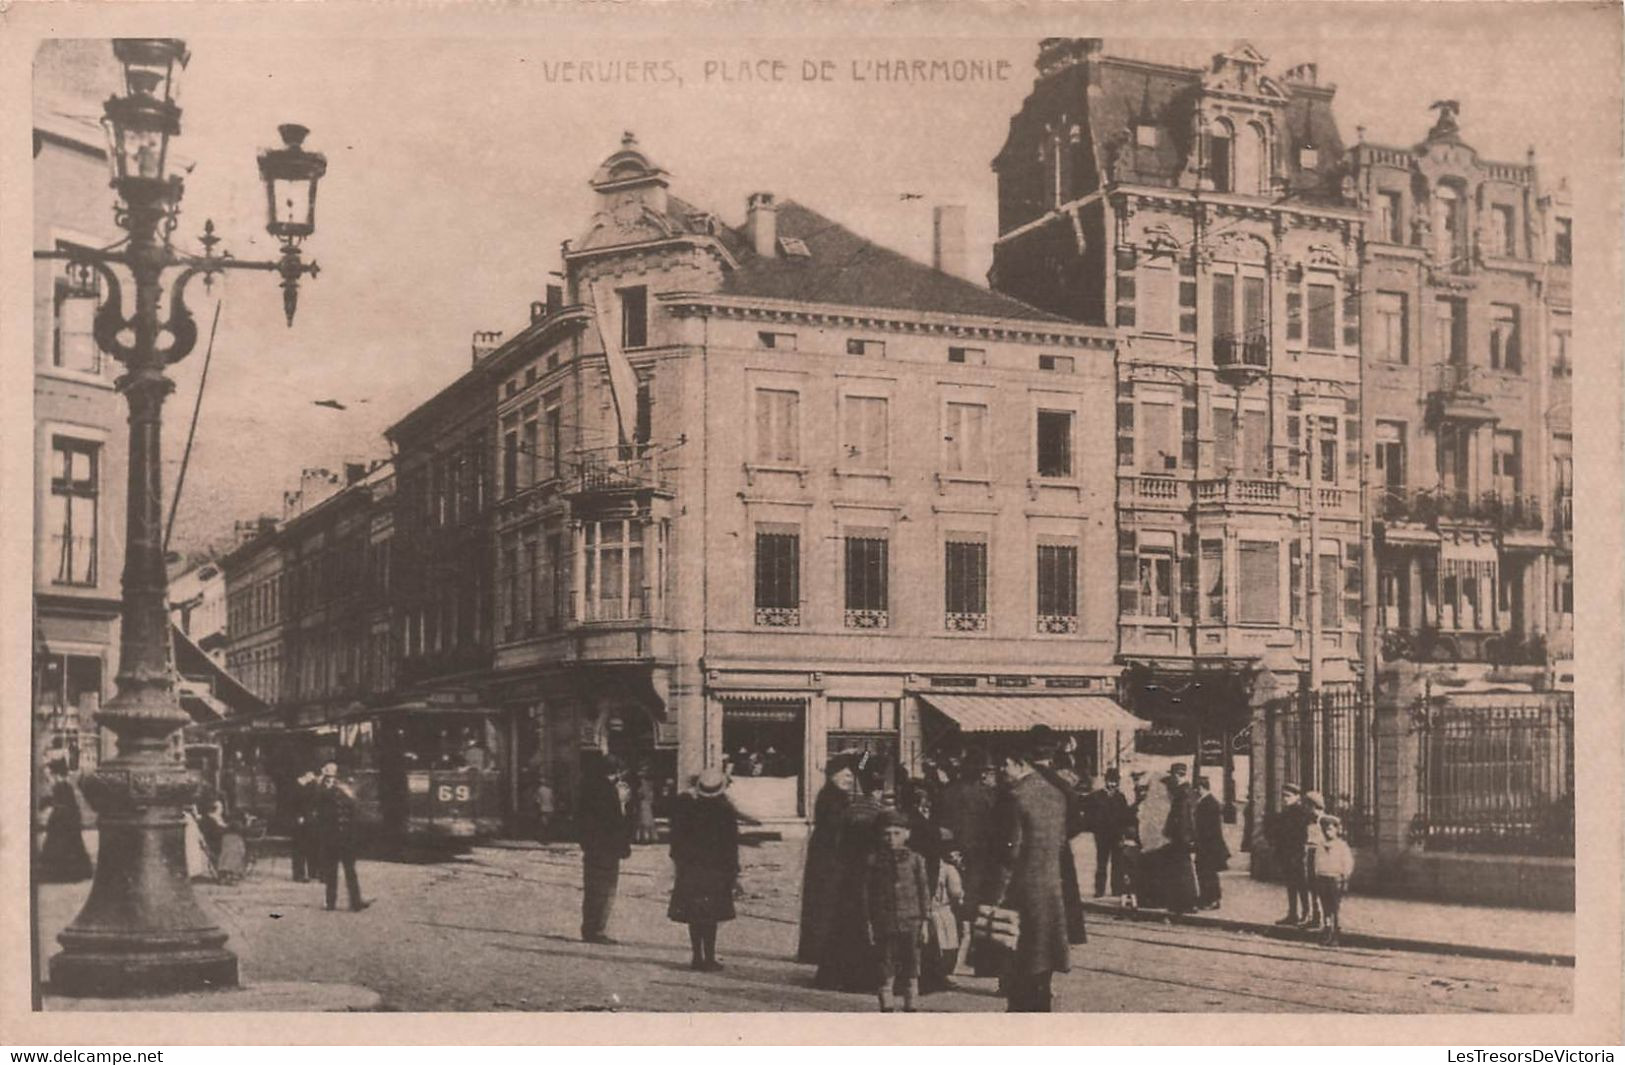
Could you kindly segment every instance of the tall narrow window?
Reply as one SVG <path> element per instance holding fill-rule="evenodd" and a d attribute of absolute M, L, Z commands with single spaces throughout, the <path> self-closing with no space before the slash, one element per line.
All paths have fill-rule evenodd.
<path fill-rule="evenodd" d="M 620 298 L 622 331 L 621 342 L 624 348 L 641 348 L 648 345 L 648 303 L 646 286 L 635 286 L 617 290 Z"/>
<path fill-rule="evenodd" d="M 1346 624 L 1352 627 L 1360 624 L 1363 591 L 1362 584 L 1362 569 L 1361 548 L 1358 542 L 1351 542 L 1344 543 L 1343 586 L 1343 617 Z"/>
<path fill-rule="evenodd" d="M 54 437 L 52 445 L 52 480 L 47 521 L 57 562 L 53 580 L 56 584 L 90 586 L 97 583 L 99 476 L 100 445 L 64 437 Z"/>
<path fill-rule="evenodd" d="M 1441 185 L 1436 191 L 1438 205 L 1437 242 L 1437 253 L 1452 269 L 1459 269 L 1465 266 L 1466 254 L 1465 242 L 1466 234 L 1463 203 L 1459 191 L 1448 185 Z"/>
<path fill-rule="evenodd" d="M 546 538 L 547 578 L 547 593 L 544 599 L 546 606 L 546 627 L 548 631 L 556 631 L 562 622 L 565 612 L 565 605 L 569 592 L 566 566 L 568 559 L 564 550 L 562 533 L 550 532 Z"/>
<path fill-rule="evenodd" d="M 1338 299 L 1336 286 L 1330 283 L 1310 281 L 1306 287 L 1308 334 L 1308 346 L 1312 349 L 1327 351 L 1335 350 L 1337 343 L 1337 309 Z"/>
<path fill-rule="evenodd" d="M 1239 361 L 1234 352 L 1237 331 L 1235 320 L 1235 279 L 1232 274 L 1216 273 L 1212 277 L 1212 326 L 1214 341 L 1214 357 L 1216 363 L 1227 365 Z"/>
<path fill-rule="evenodd" d="M 1494 491 L 1503 500 L 1515 500 L 1521 495 L 1522 479 L 1521 433 L 1516 431 L 1496 430 L 1493 442 L 1492 469 Z"/>
<path fill-rule="evenodd" d="M 1316 452 L 1318 459 L 1318 477 L 1323 484 L 1336 484 L 1339 478 L 1340 439 L 1338 418 L 1331 416 L 1318 416 L 1314 418 Z"/>
<path fill-rule="evenodd" d="M 1409 361 L 1408 343 L 1407 298 L 1406 293 L 1390 292 L 1377 292 L 1375 299 L 1375 321 L 1371 336 L 1373 354 L 1380 359 L 1403 364 Z"/>
<path fill-rule="evenodd" d="M 1568 218 L 1556 218 L 1555 223 L 1553 261 L 1560 265 L 1572 265 L 1572 220 Z"/>
<path fill-rule="evenodd" d="M 1233 129 L 1227 122 L 1220 120 L 1214 124 L 1208 139 L 1208 162 L 1209 174 L 1215 191 L 1224 192 L 1233 191 Z"/>
<path fill-rule="evenodd" d="M 1378 484 L 1391 493 L 1402 493 L 1407 480 L 1406 469 L 1405 423 L 1390 421 L 1377 421 L 1376 428 L 1374 458 Z"/>
<path fill-rule="evenodd" d="M 1235 407 L 1214 405 L 1212 409 L 1212 425 L 1214 440 L 1214 470 L 1217 476 L 1228 476 L 1235 470 L 1236 464 L 1237 421 Z"/>
<path fill-rule="evenodd" d="M 510 415 L 503 420 L 503 496 L 512 496 L 518 489 L 520 458 L 520 440 L 518 419 L 516 415 Z"/>
<path fill-rule="evenodd" d="M 1268 190 L 1268 157 L 1266 137 L 1262 128 L 1249 122 L 1237 131 L 1234 154 L 1234 188 L 1236 192 L 1247 195 L 1260 195 Z"/>
<path fill-rule="evenodd" d="M 888 594 L 889 564 L 889 541 L 882 535 L 854 535 L 844 538 L 845 586 L 844 609 L 844 625 L 848 628 L 889 628 L 889 598 Z"/>
<path fill-rule="evenodd" d="M 1178 604 L 1174 592 L 1174 553 L 1172 543 L 1161 543 L 1144 536 L 1139 546 L 1137 558 L 1138 606 L 1140 615 L 1157 618 L 1175 619 Z"/>
<path fill-rule="evenodd" d="M 1243 410 L 1241 421 L 1243 435 L 1242 472 L 1244 477 L 1257 479 L 1268 476 L 1269 430 L 1269 416 L 1267 411 L 1256 409 Z"/>
<path fill-rule="evenodd" d="M 1280 543 L 1264 541 L 1240 541 L 1239 546 L 1239 619 L 1242 624 L 1280 624 Z"/>
<path fill-rule="evenodd" d="M 848 395 L 843 397 L 841 429 L 842 434 L 841 465 L 850 469 L 869 470 L 886 470 L 889 465 L 889 418 L 888 401 L 885 397 Z"/>
<path fill-rule="evenodd" d="M 1175 317 L 1175 275 L 1170 263 L 1164 262 L 1141 262 L 1138 272 L 1138 288 L 1136 300 L 1138 322 L 1142 331 L 1153 333 L 1173 333 Z"/>
<path fill-rule="evenodd" d="M 1072 452 L 1073 413 L 1068 411 L 1056 411 L 1040 410 L 1037 414 L 1037 474 L 1042 477 L 1064 478 L 1072 476 L 1073 470 Z"/>
<path fill-rule="evenodd" d="M 980 540 L 950 540 L 945 543 L 945 628 L 951 631 L 986 631 L 988 627 L 987 579 L 987 542 Z"/>
<path fill-rule="evenodd" d="M 1203 621 L 1221 623 L 1226 619 L 1226 599 L 1224 573 L 1224 541 L 1220 539 L 1204 539 L 1201 543 L 1202 616 Z"/>
<path fill-rule="evenodd" d="M 981 404 L 951 402 L 946 405 L 944 442 L 945 446 L 945 468 L 948 473 L 975 476 L 985 475 L 987 471 L 987 432 L 988 408 Z"/>
<path fill-rule="evenodd" d="M 524 407 L 521 413 L 520 453 L 519 466 L 519 489 L 528 488 L 537 482 L 539 469 L 540 430 L 537 405 L 532 403 Z"/>
<path fill-rule="evenodd" d="M 1438 297 L 1435 303 L 1436 348 L 1441 359 L 1453 365 L 1463 365 L 1467 362 L 1465 301 L 1454 297 Z"/>
<path fill-rule="evenodd" d="M 1318 568 L 1321 624 L 1328 629 L 1341 627 L 1343 612 L 1343 605 L 1341 600 L 1342 580 L 1340 555 L 1335 547 L 1328 549 L 1323 546 Z"/>
<path fill-rule="evenodd" d="M 562 476 L 564 459 L 564 445 L 562 425 L 561 398 L 560 393 L 556 391 L 543 397 L 544 409 L 543 423 L 547 456 L 546 474 L 554 479 Z"/>
<path fill-rule="evenodd" d="M 799 394 L 793 391 L 769 389 L 756 389 L 756 462 L 765 465 L 799 463 Z"/>
<path fill-rule="evenodd" d="M 1488 236 L 1490 244 L 1489 254 L 1497 256 L 1512 257 L 1517 255 L 1516 224 L 1516 214 L 1514 208 L 1509 205 L 1496 204 L 1491 207 L 1492 216 Z"/>
<path fill-rule="evenodd" d="M 1037 549 L 1037 631 L 1041 633 L 1074 633 L 1078 632 L 1077 546 L 1069 544 L 1038 544 Z"/>
<path fill-rule="evenodd" d="M 652 428 L 653 408 L 652 385 L 648 379 L 640 379 L 637 384 L 635 406 L 634 441 L 641 453 L 652 439 Z"/>
<path fill-rule="evenodd" d="M 755 590 L 755 624 L 773 627 L 798 627 L 801 623 L 799 584 L 799 532 L 773 530 L 756 532 Z"/>
<path fill-rule="evenodd" d="M 1520 345 L 1519 308 L 1514 305 L 1492 303 L 1489 359 L 1491 368 L 1519 374 L 1522 368 Z"/>
<path fill-rule="evenodd" d="M 1394 244 L 1404 244 L 1402 196 L 1398 191 L 1385 191 L 1378 194 L 1378 239 Z"/>
<path fill-rule="evenodd" d="M 101 353 L 93 333 L 93 322 L 99 299 L 99 277 L 94 281 L 81 285 L 58 280 L 55 292 L 55 331 L 53 349 L 53 366 L 97 375 L 101 370 Z"/>
<path fill-rule="evenodd" d="M 1179 445 L 1175 420 L 1176 406 L 1171 402 L 1141 402 L 1139 414 L 1139 441 L 1142 471 L 1148 473 L 1161 473 L 1172 472 L 1178 469 Z"/>

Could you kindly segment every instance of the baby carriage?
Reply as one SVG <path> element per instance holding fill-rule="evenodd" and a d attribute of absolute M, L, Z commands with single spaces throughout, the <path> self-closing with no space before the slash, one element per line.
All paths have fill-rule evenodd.
<path fill-rule="evenodd" d="M 266 836 L 266 824 L 248 814 L 224 823 L 216 815 L 210 814 L 201 819 L 201 851 L 205 867 L 201 875 L 223 885 L 235 885 L 247 877 L 254 867 L 256 859 L 255 848 Z"/>

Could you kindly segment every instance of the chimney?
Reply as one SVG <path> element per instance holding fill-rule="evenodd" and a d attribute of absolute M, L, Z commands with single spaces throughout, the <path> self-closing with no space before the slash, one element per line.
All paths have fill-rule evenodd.
<path fill-rule="evenodd" d="M 966 267 L 965 222 L 966 208 L 961 205 L 940 205 L 933 209 L 933 252 L 932 265 L 936 270 L 957 277 L 964 278 Z"/>
<path fill-rule="evenodd" d="M 766 192 L 757 192 L 748 196 L 746 229 L 755 252 L 759 257 L 770 258 L 775 257 L 777 250 L 776 206 L 773 194 Z"/>
<path fill-rule="evenodd" d="M 344 479 L 346 485 L 352 485 L 363 479 L 368 472 L 366 464 L 362 462 L 345 462 L 344 467 Z"/>
<path fill-rule="evenodd" d="M 502 331 L 474 331 L 472 341 L 472 361 L 476 364 L 484 358 L 490 355 L 500 346 L 503 335 Z"/>
<path fill-rule="evenodd" d="M 564 304 L 563 286 L 559 284 L 547 284 L 546 289 L 546 307 L 549 314 L 557 313 L 563 308 Z"/>
<path fill-rule="evenodd" d="M 548 310 L 546 303 L 539 301 L 533 301 L 530 305 L 530 320 L 533 324 L 546 317 Z"/>

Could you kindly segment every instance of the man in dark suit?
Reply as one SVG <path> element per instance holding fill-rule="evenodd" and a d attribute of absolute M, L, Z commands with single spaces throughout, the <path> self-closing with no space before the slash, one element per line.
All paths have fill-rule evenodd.
<path fill-rule="evenodd" d="M 617 894 L 620 861 L 630 856 L 634 822 L 630 812 L 631 789 L 620 764 L 614 758 L 604 757 L 596 770 L 584 776 L 578 814 L 579 840 L 583 855 L 583 901 L 581 935 L 585 942 L 599 944 L 616 943 L 606 934 Z"/>
<path fill-rule="evenodd" d="M 1085 823 L 1095 840 L 1094 896 L 1099 898 L 1107 893 L 1115 852 L 1134 813 L 1127 798 L 1122 792 L 1119 769 L 1112 767 L 1105 772 L 1103 788 L 1089 794 L 1085 800 Z"/>
<path fill-rule="evenodd" d="M 1163 855 L 1163 882 L 1168 910 L 1175 912 L 1188 912 L 1196 907 L 1198 899 L 1198 889 L 1193 862 L 1195 838 L 1194 800 L 1186 780 L 1189 770 L 1184 762 L 1173 763 L 1163 782 L 1168 794 L 1168 812 L 1163 828 L 1163 835 L 1166 842 Z"/>
<path fill-rule="evenodd" d="M 1218 873 L 1227 867 L 1230 852 L 1224 839 L 1222 806 L 1211 791 L 1211 782 L 1206 775 L 1198 775 L 1195 779 L 1195 788 L 1198 797 L 1195 806 L 1195 856 L 1198 887 L 1198 909 L 1217 909 L 1222 898 Z"/>
<path fill-rule="evenodd" d="M 1070 970 L 1070 947 L 1058 856 L 1065 847 L 1067 804 L 1061 793 L 1035 771 L 1035 762 L 1044 754 L 1029 743 L 1007 749 L 1001 769 L 1008 786 L 995 813 L 995 852 L 997 859 L 990 898 L 999 907 L 1017 911 L 1020 921 L 1018 941 L 1004 974 L 1004 988 L 1009 1012 L 1052 1012 L 1052 974 Z"/>
<path fill-rule="evenodd" d="M 1301 801 L 1301 790 L 1295 783 L 1285 783 L 1282 788 L 1280 809 L 1275 813 L 1269 838 L 1274 859 L 1285 880 L 1289 909 L 1288 915 L 1277 921 L 1276 925 L 1296 925 L 1311 915 L 1309 888 L 1303 856 L 1313 815 Z"/>
<path fill-rule="evenodd" d="M 357 913 L 370 905 L 362 896 L 356 869 L 358 812 L 356 802 L 349 788 L 339 780 L 337 763 L 329 761 L 323 766 L 312 807 L 315 839 L 321 874 L 325 887 L 326 910 L 335 910 L 339 865 L 344 870 L 350 910 Z"/>
<path fill-rule="evenodd" d="M 314 811 L 320 778 L 317 773 L 306 771 L 293 782 L 290 809 L 292 818 L 291 839 L 291 855 L 292 877 L 295 882 L 305 882 L 313 875 L 319 875 L 318 860 L 314 837 Z"/>

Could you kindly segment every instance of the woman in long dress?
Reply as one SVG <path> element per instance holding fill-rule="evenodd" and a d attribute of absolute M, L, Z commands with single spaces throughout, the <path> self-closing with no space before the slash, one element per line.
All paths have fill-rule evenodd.
<path fill-rule="evenodd" d="M 883 809 L 886 774 L 872 764 L 859 771 L 862 793 L 853 799 L 843 815 L 838 850 L 838 878 L 831 920 L 824 938 L 815 983 L 820 988 L 870 993 L 878 985 L 879 961 L 870 939 L 863 899 L 863 882 L 870 860 L 880 843 L 876 824 Z"/>
<path fill-rule="evenodd" d="M 852 801 L 853 769 L 849 759 L 837 756 L 826 766 L 826 783 L 816 798 L 812 831 L 808 840 L 802 890 L 797 962 L 816 964 L 820 961 L 824 938 L 832 919 L 839 879 L 839 849 L 843 818 Z"/>
<path fill-rule="evenodd" d="M 92 864 L 83 841 L 81 812 L 73 786 L 67 778 L 66 767 L 57 762 L 51 766 L 52 785 L 50 794 L 44 804 L 49 810 L 39 857 L 39 881 L 53 883 L 69 883 L 82 881 L 92 876 Z"/>
<path fill-rule="evenodd" d="M 701 772 L 692 793 L 678 798 L 672 812 L 670 853 L 675 866 L 675 879 L 668 910 L 669 919 L 688 925 L 692 951 L 691 969 L 712 972 L 723 967 L 716 957 L 717 925 L 735 918 L 733 895 L 739 872 L 738 817 L 726 796 L 727 778 L 718 767 Z"/>

